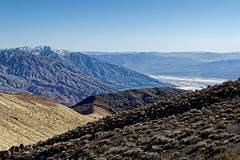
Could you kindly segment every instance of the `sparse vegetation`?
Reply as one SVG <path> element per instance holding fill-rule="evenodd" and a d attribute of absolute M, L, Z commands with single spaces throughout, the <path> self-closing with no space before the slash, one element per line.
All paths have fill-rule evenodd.
<path fill-rule="evenodd" d="M 213 158 L 213 160 L 236 160 L 237 159 L 237 155 L 235 151 L 231 149 L 227 149 L 224 151 L 220 151 L 220 153 L 216 154 Z"/>
<path fill-rule="evenodd" d="M 183 93 L 189 92 L 185 90 L 184 90 L 166 87 L 161 87 L 163 88 L 151 88 L 133 89 L 114 93 L 110 93 L 100 94 L 95 96 L 91 96 L 83 100 L 71 108 L 78 112 L 85 115 L 88 115 L 93 113 L 96 112 L 96 108 L 100 108 L 109 114 L 114 114 L 120 111 L 123 111 L 128 110 L 134 108 L 138 106 L 142 106 L 148 104 L 154 103 L 160 99 L 172 98 Z M 102 114 L 102 117 L 106 115 L 107 114 Z"/>
<path fill-rule="evenodd" d="M 227 159 L 240 159 L 240 139 L 239 132 L 240 124 L 238 119 L 240 112 L 240 81 L 230 81 L 220 85 L 218 85 L 194 92 L 189 93 L 170 99 L 161 99 L 157 102 L 151 105 L 141 106 L 131 110 L 118 113 L 88 124 L 43 142 L 40 142 L 35 145 L 35 149 L 30 148 L 30 146 L 26 146 L 18 151 L 12 150 L 0 152 L 1 156 L 7 159 L 16 159 L 21 158 L 25 159 L 38 158 L 46 155 L 54 159 L 78 159 L 79 157 L 83 159 L 92 159 L 101 157 L 108 159 L 174 159 L 180 159 L 184 160 L 191 159 L 208 159 L 212 160 Z M 87 143 L 83 142 L 86 138 L 82 139 L 87 135 L 93 135 L 89 137 Z M 224 123 L 224 127 L 218 127 L 222 125 Z"/>
<path fill-rule="evenodd" d="M 26 94 L 18 94 L 12 95 L 8 94 L 0 93 L 0 103 L 0 111 L 1 109 L 0 116 L 0 128 L 1 132 L 0 141 L 0 150 L 8 149 L 12 146 L 18 145 L 20 150 L 24 148 L 24 145 L 34 144 L 41 140 L 46 140 L 54 136 L 65 132 L 71 129 L 73 129 L 90 121 L 93 121 L 93 119 L 85 117 L 75 112 L 67 107 L 60 104 L 48 98 Z M 5 105 L 8 105 L 15 108 L 15 109 L 10 108 Z"/>

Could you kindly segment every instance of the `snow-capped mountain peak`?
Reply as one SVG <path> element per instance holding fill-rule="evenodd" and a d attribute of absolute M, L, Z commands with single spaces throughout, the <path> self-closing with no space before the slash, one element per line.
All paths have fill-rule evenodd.
<path fill-rule="evenodd" d="M 68 53 L 72 53 L 70 51 L 63 49 L 51 48 L 53 47 L 47 46 L 43 46 L 33 47 L 35 48 L 24 46 L 26 47 L 20 47 L 15 49 L 17 50 L 29 52 L 35 55 L 42 55 L 46 56 L 46 54 L 51 57 L 66 56 L 70 54 Z"/>

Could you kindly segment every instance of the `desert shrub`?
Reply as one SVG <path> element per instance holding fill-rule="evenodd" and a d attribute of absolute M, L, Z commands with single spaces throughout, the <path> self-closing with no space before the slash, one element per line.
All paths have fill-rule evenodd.
<path fill-rule="evenodd" d="M 163 149 L 162 147 L 164 146 L 160 145 L 152 145 L 151 147 L 152 151 L 160 153 Z"/>
<path fill-rule="evenodd" d="M 107 144 L 105 145 L 111 144 L 111 140 L 109 139 L 105 139 L 101 140 L 98 144 L 99 145 L 104 145 Z"/>
<path fill-rule="evenodd" d="M 191 137 L 183 138 L 180 142 L 180 143 L 187 144 L 187 145 L 197 143 L 198 142 L 200 138 L 196 136 L 189 136 Z"/>
<path fill-rule="evenodd" d="M 237 117 L 236 119 L 237 123 L 240 123 L 240 117 Z"/>
<path fill-rule="evenodd" d="M 182 130 L 185 131 L 186 135 L 189 136 L 193 135 L 194 131 L 195 130 L 187 128 Z"/>
<path fill-rule="evenodd" d="M 190 120 L 190 116 L 184 116 L 183 119 L 182 117 L 180 121 L 189 121 Z"/>
<path fill-rule="evenodd" d="M 229 141 L 230 142 L 236 142 L 236 140 L 240 139 L 240 137 L 234 136 L 230 138 Z"/>
<path fill-rule="evenodd" d="M 217 140 L 228 137 L 230 135 L 227 133 L 220 133 L 216 134 L 212 134 L 208 137 L 213 140 Z"/>
<path fill-rule="evenodd" d="M 201 122 L 203 121 L 199 121 L 199 122 L 194 123 L 191 125 L 193 129 L 197 129 L 201 126 Z"/>
<path fill-rule="evenodd" d="M 134 139 L 136 139 L 140 136 L 137 134 L 133 134 L 130 136 Z"/>
<path fill-rule="evenodd" d="M 204 156 L 206 156 L 202 153 L 200 153 L 196 155 L 196 159 L 199 160 L 205 160 Z"/>
<path fill-rule="evenodd" d="M 171 143 L 168 143 L 164 145 L 163 148 L 164 150 L 173 149 L 174 147 L 175 146 Z"/>
<path fill-rule="evenodd" d="M 240 141 L 240 136 L 238 136 L 235 141 L 235 143 L 239 143 Z"/>
<path fill-rule="evenodd" d="M 23 149 L 24 147 L 23 143 L 22 145 L 21 143 L 19 146 L 20 149 Z"/>
<path fill-rule="evenodd" d="M 107 132 L 106 136 L 103 138 L 110 138 L 116 136 L 116 132 L 113 130 L 114 131 Z"/>
<path fill-rule="evenodd" d="M 153 132 L 150 130 L 146 130 L 145 134 L 151 135 L 150 134 Z"/>
<path fill-rule="evenodd" d="M 107 160 L 107 158 L 104 158 L 104 157 L 99 157 L 99 158 L 97 158 L 96 160 Z M 94 160 L 95 160 L 95 159 Z"/>
<path fill-rule="evenodd" d="M 172 133 L 174 137 L 177 137 L 180 133 L 181 135 L 181 131 L 179 130 L 174 130 Z"/>
<path fill-rule="evenodd" d="M 180 152 L 175 151 L 172 155 L 173 158 L 177 158 L 181 155 Z"/>
<path fill-rule="evenodd" d="M 172 159 L 171 156 L 167 155 L 169 156 L 167 156 L 161 159 L 164 160 L 171 160 Z"/>
<path fill-rule="evenodd" d="M 126 142 L 125 145 L 129 148 L 137 147 L 136 146 L 136 144 L 131 142 Z"/>
<path fill-rule="evenodd" d="M 90 145 L 89 144 L 86 144 L 82 147 L 83 149 L 90 148 Z"/>
<path fill-rule="evenodd" d="M 112 146 L 108 145 L 105 144 L 100 147 L 100 152 L 103 153 L 107 152 L 111 147 Z"/>
<path fill-rule="evenodd" d="M 107 152 L 107 154 L 111 153 L 109 154 L 115 154 L 119 153 L 121 149 L 118 147 L 111 147 Z"/>
<path fill-rule="evenodd" d="M 153 144 L 166 144 L 170 142 L 171 140 L 171 139 L 164 136 L 158 135 L 157 135 L 152 138 L 153 142 Z"/>
<path fill-rule="evenodd" d="M 85 139 L 89 140 L 92 136 L 91 134 L 87 134 L 83 136 L 82 135 L 81 140 L 85 140 Z"/>
<path fill-rule="evenodd" d="M 178 150 L 182 149 L 186 147 L 184 144 L 180 144 L 177 148 Z"/>
<path fill-rule="evenodd" d="M 196 146 L 198 148 L 207 148 L 207 146 L 208 146 L 206 141 L 199 141 Z"/>
<path fill-rule="evenodd" d="M 202 120 L 202 117 L 201 116 L 197 116 L 193 118 L 196 122 L 197 120 L 197 122 Z"/>
<path fill-rule="evenodd" d="M 226 113 L 232 113 L 232 108 L 228 108 L 223 112 Z"/>
<path fill-rule="evenodd" d="M 180 131 L 182 132 L 177 136 L 177 140 L 181 140 L 182 139 L 190 136 L 193 135 L 194 131 L 193 129 L 186 128 Z"/>
<path fill-rule="evenodd" d="M 228 125 L 224 123 L 219 123 L 219 126 L 218 124 L 217 129 L 225 129 Z"/>
<path fill-rule="evenodd" d="M 229 148 L 229 149 L 224 150 L 226 151 L 222 151 L 213 157 L 213 160 L 235 160 L 237 155 L 235 151 Z"/>
<path fill-rule="evenodd" d="M 200 132 L 200 137 L 203 138 L 207 138 L 211 133 L 214 129 L 212 128 L 206 128 L 208 129 L 204 129 L 204 130 Z"/>
<path fill-rule="evenodd" d="M 144 159 L 157 160 L 161 160 L 161 156 L 156 152 L 150 152 L 146 153 L 146 156 L 142 158 Z"/>
<path fill-rule="evenodd" d="M 122 155 L 127 156 L 133 158 L 137 158 L 139 156 L 144 153 L 142 149 L 138 148 L 133 148 L 135 149 L 131 149 L 123 153 L 125 154 Z"/>

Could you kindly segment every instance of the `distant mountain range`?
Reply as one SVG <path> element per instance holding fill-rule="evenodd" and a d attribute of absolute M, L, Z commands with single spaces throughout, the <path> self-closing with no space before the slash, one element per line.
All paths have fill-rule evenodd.
<path fill-rule="evenodd" d="M 165 87 L 161 87 L 163 88 L 151 88 L 135 89 L 129 90 L 113 93 L 107 93 L 94 96 L 91 96 L 83 100 L 79 103 L 72 107 L 71 108 L 80 113 L 84 115 L 95 114 L 99 113 L 98 112 L 99 108 L 101 109 L 101 112 L 105 111 L 103 115 L 110 114 L 114 114 L 118 112 L 123 111 L 129 110 L 138 106 L 142 106 L 148 104 L 154 103 L 159 100 L 160 97 L 171 98 L 172 98 L 183 93 L 186 93 L 188 91 L 184 90 Z"/>
<path fill-rule="evenodd" d="M 65 50 L 59 49 L 55 49 L 51 47 L 47 46 L 40 46 L 35 48 L 27 47 L 22 47 L 14 49 L 20 51 L 25 51 L 37 55 L 45 56 L 53 58 L 61 61 L 66 65 L 76 69 L 81 72 L 85 73 L 97 79 L 102 82 L 107 84 L 119 90 L 131 89 L 136 88 L 156 87 L 160 87 L 167 86 L 172 87 L 174 86 L 166 83 L 162 83 L 155 79 L 149 77 L 145 75 L 120 66 L 102 62 L 98 60 L 87 55 L 85 55 L 79 52 L 72 52 Z"/>
<path fill-rule="evenodd" d="M 106 92 L 113 92 L 118 91 L 110 86 L 101 82 L 94 78 L 88 75 L 70 67 L 65 65 L 61 61 L 47 57 L 35 55 L 27 52 L 13 50 L 9 50 L 4 50 L 0 51 L 0 91 L 7 93 L 28 93 L 48 97 L 61 103 L 66 105 L 71 106 L 75 104 L 85 98 L 89 96 L 98 94 Z"/>
<path fill-rule="evenodd" d="M 233 79 L 237 79 L 240 75 L 240 53 L 222 53 L 200 52 L 182 52 L 164 53 L 154 52 L 132 53 L 128 54 L 123 52 L 114 53 L 94 52 L 87 53 L 103 62 L 110 63 L 123 66 L 136 71 L 142 73 L 149 75 L 157 75 L 178 76 L 201 77 L 210 78 Z"/>
<path fill-rule="evenodd" d="M 125 89 L 134 88 L 151 87 L 174 86 L 167 83 L 162 83 L 145 75 L 125 68 L 120 66 L 105 63 L 80 53 L 74 53 L 66 50 L 56 49 L 44 46 L 34 48 L 26 47 L 10 49 L 4 49 L 0 50 L 0 91 L 7 93 L 26 93 L 48 97 L 68 106 L 74 105 L 88 96 L 95 95 L 102 93 L 116 92 L 116 91 Z"/>
<path fill-rule="evenodd" d="M 14 145 L 18 145 L 22 144 L 27 145 L 35 143 L 45 140 L 54 136 L 65 132 L 71 129 L 75 129 L 77 126 L 85 124 L 90 121 L 95 120 L 85 116 L 81 115 L 67 107 L 60 104 L 48 98 L 26 94 L 18 94 L 12 95 L 0 93 L 0 122 L 1 120 L 0 127 L 1 132 L 0 139 L 0 150 L 8 149 Z"/>

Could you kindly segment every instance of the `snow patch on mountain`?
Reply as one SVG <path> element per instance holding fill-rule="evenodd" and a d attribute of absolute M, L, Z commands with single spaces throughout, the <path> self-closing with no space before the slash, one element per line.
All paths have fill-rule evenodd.
<path fill-rule="evenodd" d="M 66 56 L 70 54 L 68 53 L 72 53 L 70 51 L 63 49 L 54 48 L 49 46 L 43 46 L 33 47 L 35 48 L 26 46 L 24 47 L 20 47 L 15 49 L 22 51 L 29 52 L 35 55 L 42 55 L 40 54 L 47 51 L 50 52 L 55 53 L 61 56 Z"/>

